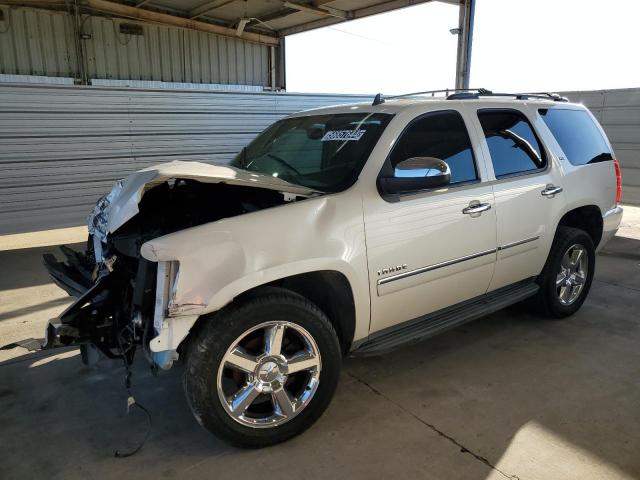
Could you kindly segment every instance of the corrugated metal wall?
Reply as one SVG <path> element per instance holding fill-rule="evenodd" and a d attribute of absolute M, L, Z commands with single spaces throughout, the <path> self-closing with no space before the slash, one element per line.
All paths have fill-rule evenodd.
<path fill-rule="evenodd" d="M 119 25 L 132 21 L 94 16 L 81 16 L 82 33 L 89 37 L 82 40 L 84 61 L 89 78 L 136 80 L 190 83 L 234 84 L 269 86 L 269 51 L 267 46 L 207 33 L 142 23 L 143 35 L 120 34 Z M 73 35 L 72 17 L 66 13 L 38 9 L 1 7 L 5 21 L 0 21 L 0 74 L 8 74 L 79 78 L 78 55 Z"/>
<path fill-rule="evenodd" d="M 71 18 L 67 13 L 25 8 L 18 8 L 0 7 L 3 13 L 4 21 L 0 22 L 0 73 L 9 74 L 34 75 L 56 77 L 75 77 L 78 71 L 77 57 L 75 49 Z"/>
<path fill-rule="evenodd" d="M 590 109 L 604 128 L 622 168 L 623 188 L 622 203 L 635 204 L 640 204 L 640 88 L 632 89 L 566 92 L 562 93 L 572 101 L 582 103 Z"/>
<path fill-rule="evenodd" d="M 339 95 L 306 95 L 294 94 L 221 92 L 186 90 L 179 91 L 119 88 L 64 86 L 0 85 L 0 234 L 30 231 L 82 224 L 86 215 L 99 196 L 109 189 L 113 181 L 141 168 L 178 158 L 212 162 L 227 162 L 247 143 L 270 123 L 291 112 L 319 106 L 360 101 L 365 97 Z"/>
<path fill-rule="evenodd" d="M 208 162 L 227 162 L 242 147 L 269 124 L 288 113 L 318 106 L 369 100 L 370 97 L 339 95 L 313 95 L 182 90 L 0 84 L 0 234 L 79 225 L 97 198 L 109 189 L 114 180 L 140 168 L 177 158 L 185 158 Z M 593 111 L 605 128 L 623 167 L 624 202 L 640 204 L 640 89 L 599 92 L 565 92 L 573 100 L 583 102 Z"/>
<path fill-rule="evenodd" d="M 85 24 L 83 32 L 91 34 L 91 40 L 85 40 L 85 50 L 87 54 L 88 71 L 90 78 L 104 78 L 146 80 L 156 80 L 170 82 L 260 85 L 268 86 L 269 63 L 267 46 L 201 32 L 191 31 L 154 25 L 143 24 L 143 36 L 119 34 L 118 24 L 128 22 L 101 17 L 91 17 Z"/>

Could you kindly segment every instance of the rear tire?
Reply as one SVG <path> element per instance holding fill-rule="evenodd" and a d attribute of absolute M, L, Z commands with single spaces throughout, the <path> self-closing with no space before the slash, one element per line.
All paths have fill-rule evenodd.
<path fill-rule="evenodd" d="M 540 285 L 540 289 L 534 301 L 539 311 L 545 316 L 552 318 L 563 318 L 571 315 L 578 311 L 584 302 L 590 289 L 595 269 L 595 249 L 590 236 L 582 230 L 570 227 L 560 226 L 557 231 L 545 266 L 537 281 Z"/>
<path fill-rule="evenodd" d="M 248 297 L 243 301 L 211 316 L 199 331 L 191 344 L 183 380 L 186 396 L 195 417 L 208 430 L 220 438 L 236 446 L 248 448 L 262 447 L 282 442 L 305 431 L 320 417 L 330 403 L 337 385 L 341 364 L 341 352 L 337 335 L 329 320 L 319 308 L 302 296 L 281 288 L 269 288 Z"/>

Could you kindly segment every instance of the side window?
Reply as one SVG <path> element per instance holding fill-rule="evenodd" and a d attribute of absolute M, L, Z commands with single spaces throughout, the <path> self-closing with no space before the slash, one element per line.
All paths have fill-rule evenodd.
<path fill-rule="evenodd" d="M 414 121 L 408 126 L 399 139 L 390 155 L 390 163 L 393 168 L 401 161 L 414 157 L 433 157 L 443 160 L 449 165 L 451 172 L 451 184 L 474 181 L 478 179 L 474 158 L 468 133 L 463 120 L 459 113 L 454 111 L 443 111 L 430 113 Z"/>
<path fill-rule="evenodd" d="M 589 114 L 583 110 L 577 110 L 552 108 L 538 110 L 541 116 L 562 149 L 567 159 L 574 165 L 581 165 L 614 159 L 613 155 L 600 131 Z"/>
<path fill-rule="evenodd" d="M 535 171 L 546 167 L 546 158 L 543 150 L 529 122 L 523 114 L 516 110 L 494 109 L 484 109 L 477 112 L 488 146 L 496 177 L 498 178 L 510 175 Z"/>

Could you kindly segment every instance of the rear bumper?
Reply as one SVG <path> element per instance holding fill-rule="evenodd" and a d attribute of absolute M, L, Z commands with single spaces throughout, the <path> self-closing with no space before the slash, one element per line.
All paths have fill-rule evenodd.
<path fill-rule="evenodd" d="M 615 235 L 618 229 L 622 219 L 623 213 L 622 207 L 618 206 L 604 213 L 603 218 L 603 231 L 602 238 L 597 248 L 597 252 Z"/>

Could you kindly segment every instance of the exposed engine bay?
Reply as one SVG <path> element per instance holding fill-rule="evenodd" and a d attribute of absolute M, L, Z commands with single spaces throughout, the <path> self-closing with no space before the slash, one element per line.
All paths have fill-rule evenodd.
<path fill-rule="evenodd" d="M 146 190 L 137 206 L 138 212 L 112 233 L 108 232 L 109 219 L 115 198 L 120 196 L 123 186 L 119 181 L 110 193 L 101 198 L 88 220 L 90 233 L 85 252 L 78 252 L 66 246 L 60 247 L 65 260 L 59 261 L 51 252 L 43 256 L 45 265 L 56 284 L 79 300 L 49 324 L 43 349 L 75 344 L 92 345 L 108 358 L 123 358 L 131 365 L 137 345 L 141 345 L 150 364 L 168 368 L 175 357 L 160 360 L 154 358 L 148 343 L 158 332 L 160 325 L 154 319 L 166 305 L 156 305 L 156 288 L 164 288 L 164 284 L 158 281 L 158 270 L 165 267 L 140 256 L 141 246 L 149 240 L 195 226 L 257 211 L 294 201 L 299 197 L 269 188 L 223 183 L 208 183 L 191 179 L 171 178 Z M 163 278 L 170 273 L 163 271 L 159 273 Z"/>

